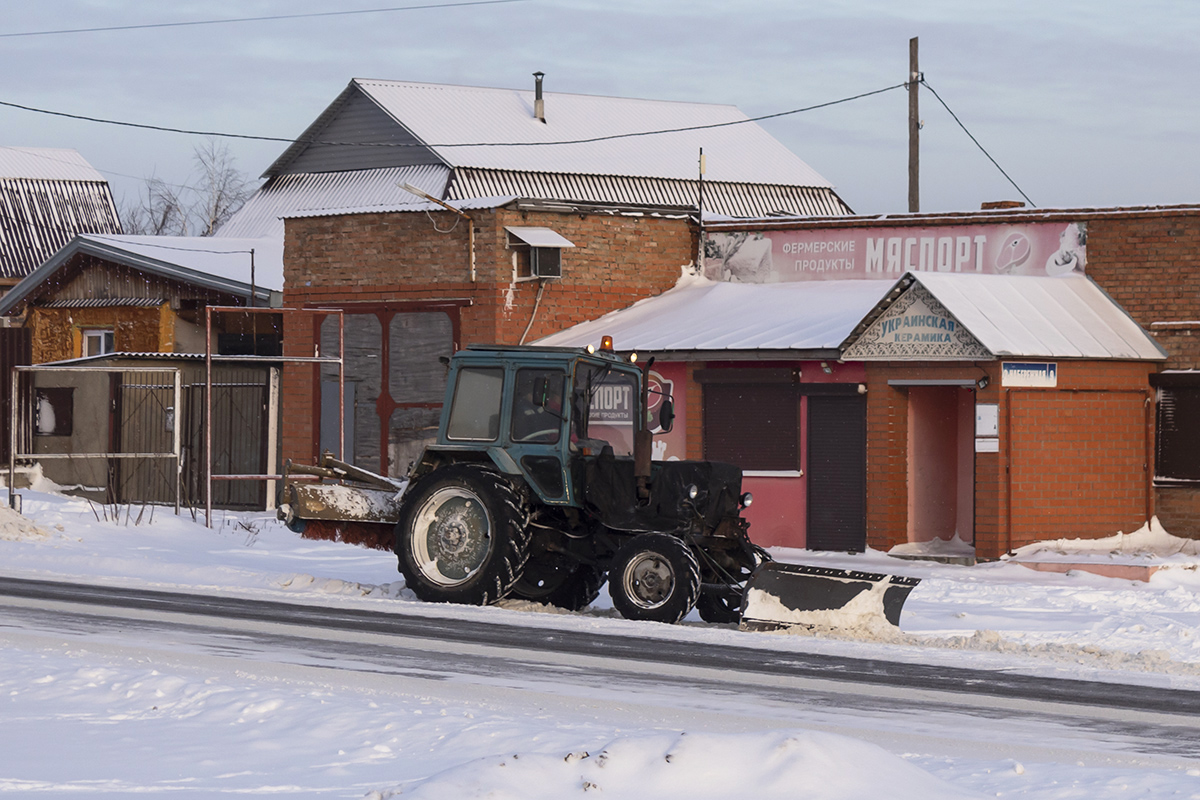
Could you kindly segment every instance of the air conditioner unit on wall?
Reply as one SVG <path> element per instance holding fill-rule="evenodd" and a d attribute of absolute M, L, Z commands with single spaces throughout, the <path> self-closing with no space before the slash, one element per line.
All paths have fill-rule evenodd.
<path fill-rule="evenodd" d="M 533 277 L 545 279 L 558 279 L 562 277 L 561 248 L 555 247 L 530 247 L 530 270 Z"/>

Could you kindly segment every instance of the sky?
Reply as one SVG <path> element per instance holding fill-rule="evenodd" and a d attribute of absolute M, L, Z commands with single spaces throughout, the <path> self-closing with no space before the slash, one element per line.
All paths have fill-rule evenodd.
<path fill-rule="evenodd" d="M 534 71 L 546 72 L 546 91 L 733 104 L 751 117 L 805 108 L 900 84 L 908 78 L 909 38 L 918 37 L 923 77 L 1010 178 L 1011 184 L 926 88 L 920 91 L 921 211 L 977 210 L 981 202 L 1024 198 L 1040 209 L 1195 203 L 1198 198 L 1200 106 L 1193 102 L 1200 5 L 1162 0 L 959 2 L 948 0 L 736 3 L 689 0 L 530 0 L 311 18 L 28 36 L 30 32 L 440 4 L 445 0 L 364 0 L 335 4 L 313 0 L 219 0 L 158 3 L 141 0 L 46 0 L 38 3 L 7 2 L 0 29 L 0 101 L 77 115 L 193 130 L 286 138 L 298 136 L 354 77 L 532 89 Z M 871 97 L 763 122 L 766 129 L 834 184 L 840 196 L 860 215 L 907 212 L 907 94 L 899 87 Z M 149 176 L 184 185 L 191 179 L 199 137 L 74 120 L 0 106 L 0 146 L 74 148 L 109 179 L 118 203 L 133 201 Z M 281 143 L 227 139 L 236 168 L 257 177 L 286 147 Z"/>

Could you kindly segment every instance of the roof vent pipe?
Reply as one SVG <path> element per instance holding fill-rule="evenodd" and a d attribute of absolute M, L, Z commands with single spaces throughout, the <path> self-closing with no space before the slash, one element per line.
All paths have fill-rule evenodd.
<path fill-rule="evenodd" d="M 544 105 L 542 85 L 544 76 L 543 72 L 539 71 L 532 74 L 535 78 L 535 92 L 534 113 L 535 117 L 544 123 L 546 122 L 544 110 Z"/>

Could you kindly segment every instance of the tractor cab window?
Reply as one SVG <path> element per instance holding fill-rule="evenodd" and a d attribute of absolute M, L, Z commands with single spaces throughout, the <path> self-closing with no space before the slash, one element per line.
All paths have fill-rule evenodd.
<path fill-rule="evenodd" d="M 576 369 L 572 423 L 572 441 L 598 452 L 605 444 L 610 445 L 616 456 L 628 456 L 633 454 L 634 434 L 637 428 L 637 408 L 640 400 L 636 375 L 604 366 L 581 363 Z"/>
<path fill-rule="evenodd" d="M 525 368 L 517 371 L 514 387 L 512 418 L 512 439 L 513 443 L 554 444 L 560 441 L 562 425 L 565 420 L 564 411 L 565 373 L 559 370 Z"/>
<path fill-rule="evenodd" d="M 459 370 L 449 418 L 447 423 L 446 434 L 449 439 L 460 440 L 493 441 L 498 438 L 500 430 L 500 417 L 504 372 L 502 368 L 465 367 Z"/>

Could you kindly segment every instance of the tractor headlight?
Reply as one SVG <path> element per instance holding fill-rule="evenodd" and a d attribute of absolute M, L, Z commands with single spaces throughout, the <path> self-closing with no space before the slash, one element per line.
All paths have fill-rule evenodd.
<path fill-rule="evenodd" d="M 753 502 L 753 496 L 751 492 L 746 492 L 741 495 L 740 499 L 740 503 L 743 508 L 747 508 L 751 506 Z"/>
<path fill-rule="evenodd" d="M 690 500 L 695 501 L 699 494 L 699 488 L 694 484 L 690 484 L 687 488 L 687 494 Z"/>

